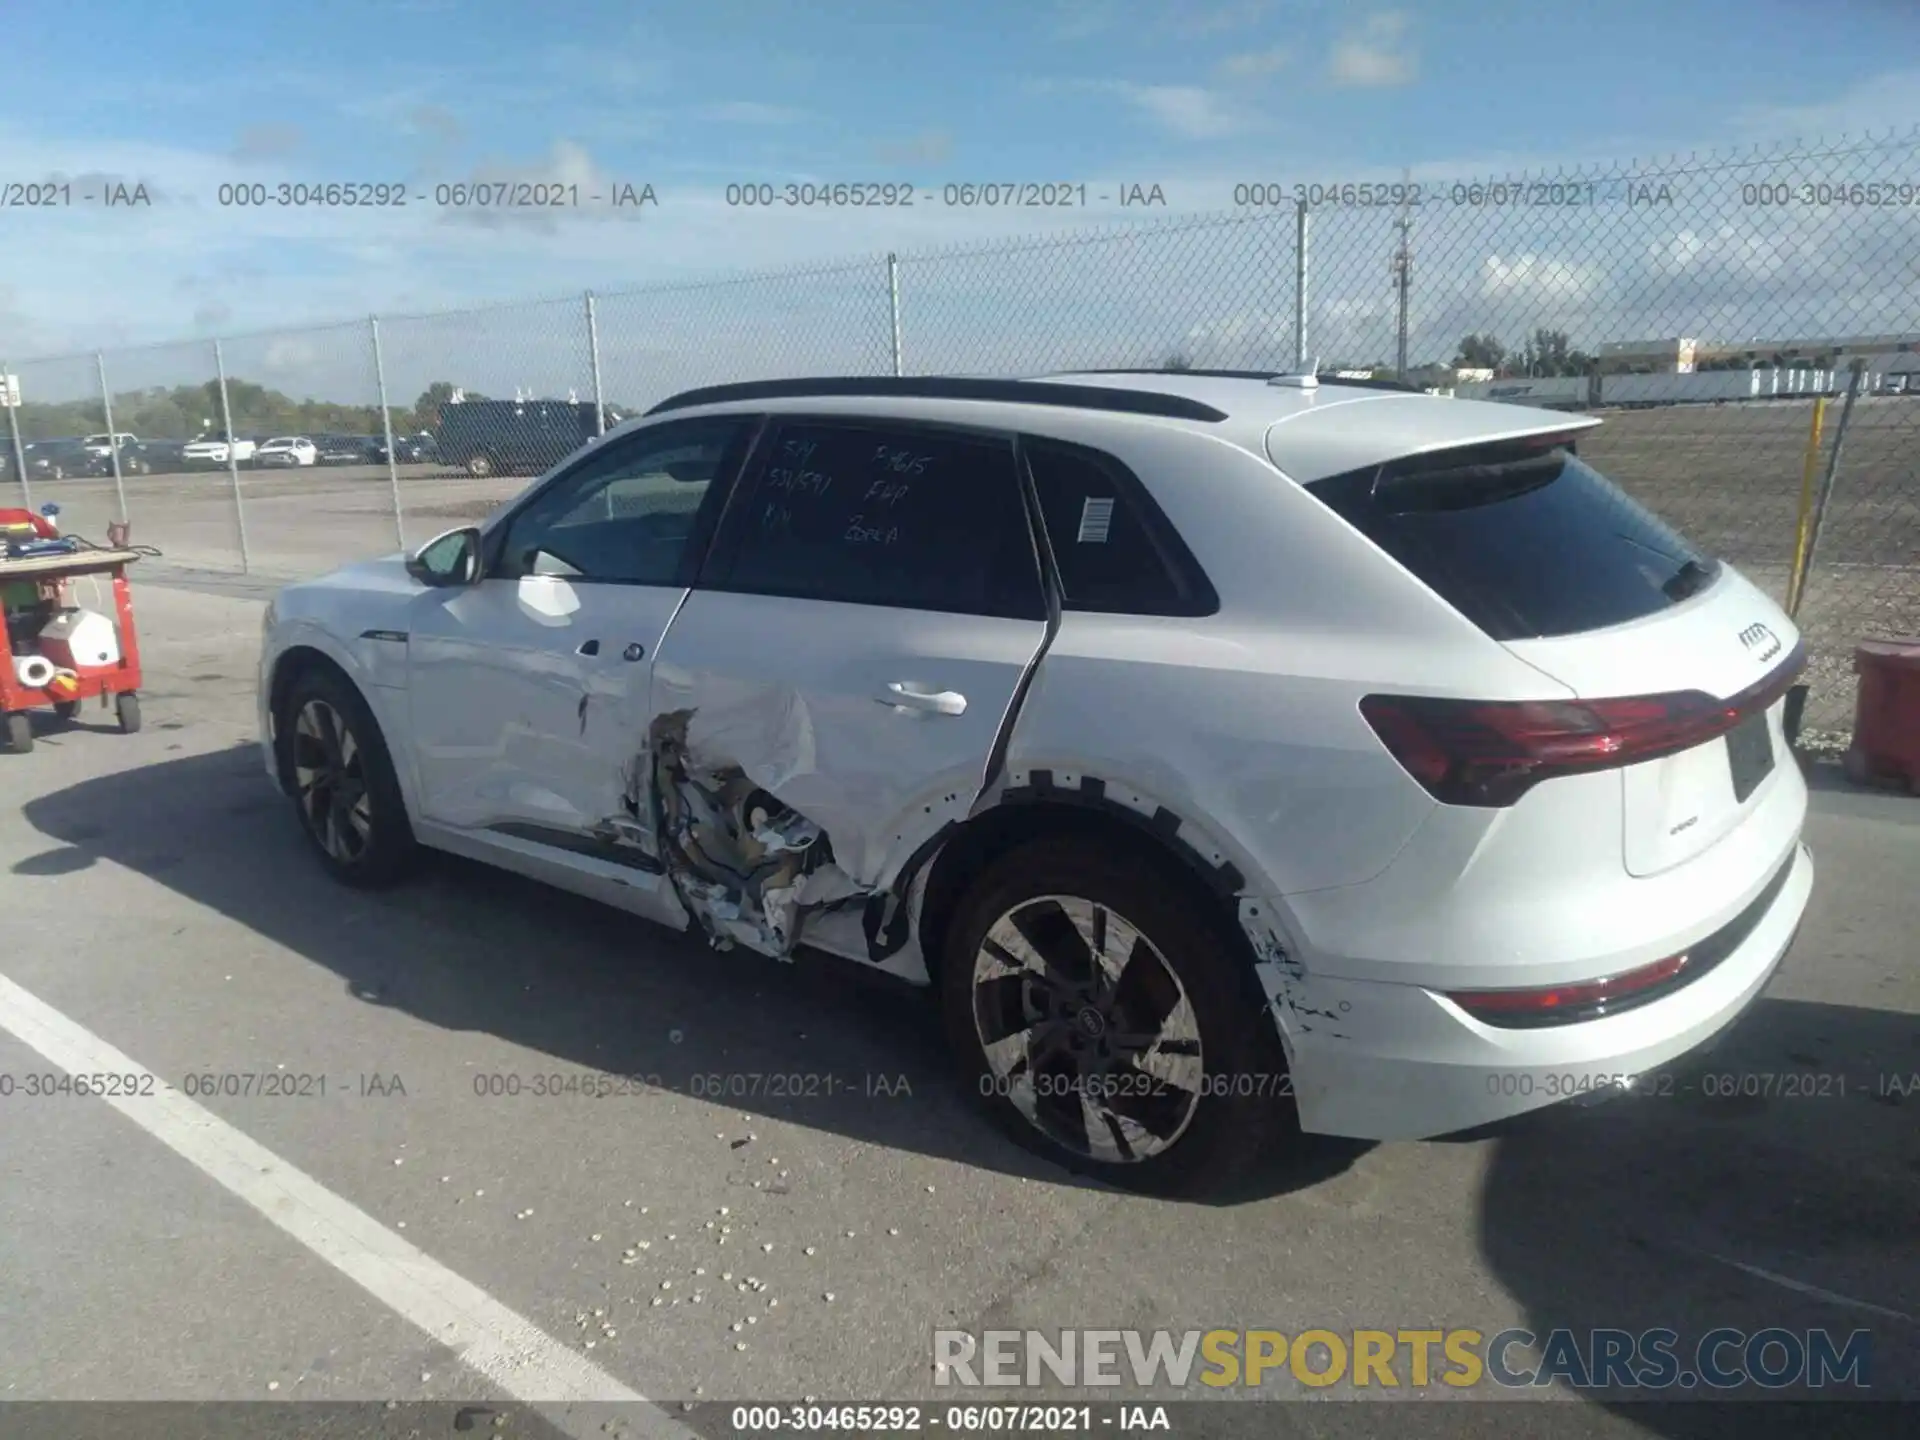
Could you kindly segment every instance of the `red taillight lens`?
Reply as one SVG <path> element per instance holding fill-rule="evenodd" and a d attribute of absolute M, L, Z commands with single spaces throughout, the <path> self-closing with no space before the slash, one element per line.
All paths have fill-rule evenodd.
<path fill-rule="evenodd" d="M 1372 729 L 1408 773 L 1442 803 L 1495 808 L 1513 804 L 1534 785 L 1548 778 L 1620 767 L 1686 750 L 1725 734 L 1748 715 L 1767 708 L 1785 694 L 1805 664 L 1802 643 L 1762 683 L 1723 701 L 1699 692 L 1565 702 L 1492 702 L 1381 694 L 1365 696 L 1358 707 Z"/>
<path fill-rule="evenodd" d="M 1581 1011 L 1596 1017 L 1610 1003 L 1661 985 L 1678 977 L 1688 964 L 1688 955 L 1680 954 L 1601 980 L 1537 989 L 1450 992 L 1447 997 L 1473 1016 L 1497 1024 L 1526 1019 L 1548 1019 Z"/>

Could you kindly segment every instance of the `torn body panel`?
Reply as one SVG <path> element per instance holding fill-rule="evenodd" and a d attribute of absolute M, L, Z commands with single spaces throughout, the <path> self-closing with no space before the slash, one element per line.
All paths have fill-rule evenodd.
<path fill-rule="evenodd" d="M 658 716 L 650 728 L 652 822 L 657 850 L 683 904 L 718 946 L 738 944 L 780 958 L 789 957 L 810 914 L 863 900 L 871 891 L 835 863 L 831 843 L 818 825 L 778 799 L 737 761 L 712 759 L 691 749 L 687 735 L 695 712 L 681 709 Z"/>
<path fill-rule="evenodd" d="M 711 937 L 785 957 L 815 916 L 834 912 L 833 950 L 860 953 L 846 924 L 857 914 L 869 964 L 897 955 L 907 935 L 894 898 L 908 891 L 936 838 L 968 816 L 1011 716 L 1018 687 L 1044 643 L 1045 623 L 696 589 L 689 594 L 654 656 L 647 766 L 651 823 L 662 860 L 686 904 Z"/>

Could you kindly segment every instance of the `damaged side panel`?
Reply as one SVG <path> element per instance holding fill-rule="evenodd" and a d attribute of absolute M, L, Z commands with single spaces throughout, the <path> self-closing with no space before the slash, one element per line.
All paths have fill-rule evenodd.
<path fill-rule="evenodd" d="M 809 916 L 863 902 L 873 889 L 860 883 L 834 860 L 831 842 L 818 825 L 778 799 L 737 762 L 698 754 L 688 743 L 693 710 L 675 710 L 656 717 L 649 732 L 651 819 L 658 851 L 681 902 L 717 945 L 737 944 L 780 958 L 789 957 Z"/>
<path fill-rule="evenodd" d="M 712 941 L 785 959 L 802 943 L 879 965 L 902 955 L 909 928 L 901 901 L 943 833 L 970 813 L 1025 672 L 1044 646 L 1044 622 L 695 588 L 672 621 L 653 659 L 649 723 L 626 792 L 626 819 L 646 825 L 676 896 Z"/>

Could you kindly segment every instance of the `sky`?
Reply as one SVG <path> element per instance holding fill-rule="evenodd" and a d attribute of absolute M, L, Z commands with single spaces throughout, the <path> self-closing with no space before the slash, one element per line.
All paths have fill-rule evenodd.
<path fill-rule="evenodd" d="M 1293 346 L 1294 187 L 1416 180 L 1409 313 L 1415 360 L 1442 358 L 1466 328 L 1565 327 L 1579 343 L 1654 335 L 1918 329 L 1920 205 L 1768 204 L 1757 185 L 1920 184 L 1920 5 L 1910 0 L 1485 0 L 1471 7 L 1420 0 L 922 0 L 681 0 L 618 4 L 602 0 L 328 0 L 327 4 L 0 0 L 0 187 L 39 185 L 59 203 L 23 208 L 24 187 L 0 196 L 0 355 L 16 358 L 108 350 L 117 386 L 200 377 L 213 335 L 230 339 L 227 369 L 349 398 L 374 386 L 365 315 L 381 314 L 389 382 L 401 389 L 449 374 L 498 391 L 591 383 L 583 294 L 595 290 L 601 359 L 626 392 L 783 369 L 891 367 L 888 252 L 897 252 L 905 368 L 1003 369 L 1063 362 L 1155 363 L 1172 349 L 1203 362 L 1265 363 Z M 1334 206 L 1312 217 L 1310 348 L 1358 363 L 1392 357 L 1394 210 Z M 906 186 L 912 207 L 746 206 L 750 190 L 843 183 Z M 1450 184 L 1562 173 L 1598 179 L 1568 207 L 1493 206 Z M 404 207 L 242 206 L 235 200 L 326 183 L 394 187 Z M 948 203 L 948 185 L 1051 183 L 1070 203 L 1039 207 Z M 549 210 L 452 203 L 459 185 L 537 183 L 570 202 Z M 37 371 L 36 395 L 83 384 L 91 358 Z M 551 302 L 457 320 L 403 317 L 543 296 Z M 1776 160 L 1797 139 L 1824 159 Z M 120 357 L 122 347 L 193 341 Z"/>

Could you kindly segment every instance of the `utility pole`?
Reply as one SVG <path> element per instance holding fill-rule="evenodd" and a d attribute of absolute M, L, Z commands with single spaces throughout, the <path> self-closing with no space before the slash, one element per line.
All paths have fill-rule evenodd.
<path fill-rule="evenodd" d="M 1411 267 L 1410 233 L 1412 228 L 1410 170 L 1403 172 L 1403 200 L 1400 217 L 1395 223 L 1401 237 L 1392 263 L 1392 273 L 1397 296 L 1397 380 L 1406 383 L 1408 368 L 1408 325 Z"/>

